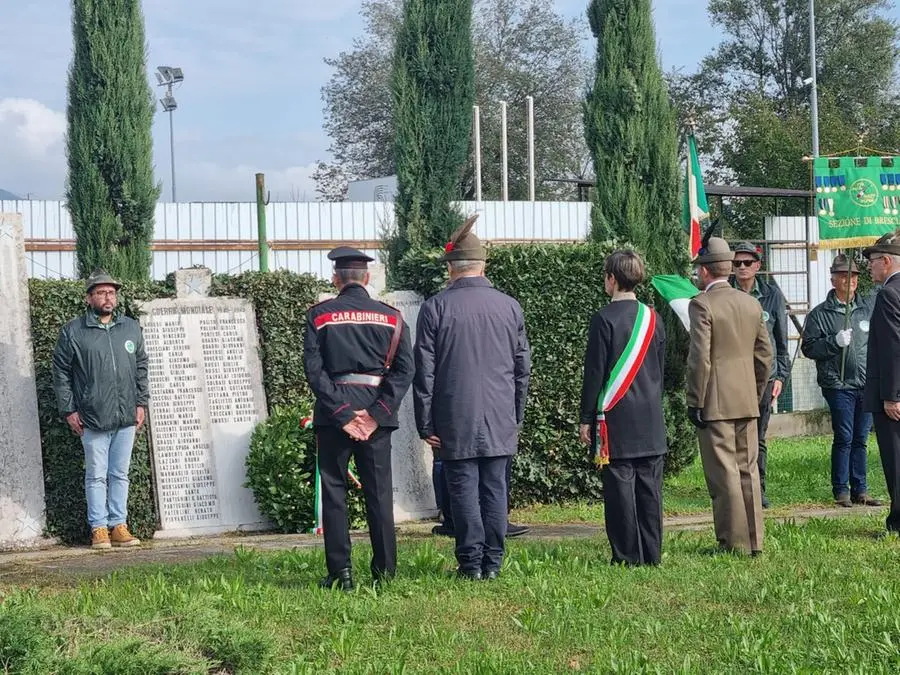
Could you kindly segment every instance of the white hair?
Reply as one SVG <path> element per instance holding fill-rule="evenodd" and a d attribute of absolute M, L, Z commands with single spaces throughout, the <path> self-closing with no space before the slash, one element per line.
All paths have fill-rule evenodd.
<path fill-rule="evenodd" d="M 350 269 L 345 268 L 341 269 L 335 269 L 334 273 L 343 285 L 351 283 L 364 283 L 366 274 L 368 273 L 368 269 Z"/>
<path fill-rule="evenodd" d="M 484 266 L 485 262 L 480 260 L 454 260 L 449 262 L 450 267 L 453 272 L 458 274 L 473 271 L 480 271 Z"/>

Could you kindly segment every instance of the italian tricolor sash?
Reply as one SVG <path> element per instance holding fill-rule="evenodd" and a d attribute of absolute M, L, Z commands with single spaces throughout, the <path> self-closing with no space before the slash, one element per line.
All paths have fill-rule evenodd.
<path fill-rule="evenodd" d="M 602 468 L 610 462 L 608 433 L 605 416 L 626 394 L 643 363 L 655 332 L 656 322 L 655 312 L 643 303 L 637 302 L 638 310 L 629 341 L 613 367 L 608 380 L 598 396 L 596 423 L 593 447 L 593 458 L 597 467 Z"/>

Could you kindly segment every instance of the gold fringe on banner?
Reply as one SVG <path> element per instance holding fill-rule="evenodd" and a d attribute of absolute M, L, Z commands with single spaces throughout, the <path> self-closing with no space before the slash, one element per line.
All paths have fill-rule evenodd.
<path fill-rule="evenodd" d="M 836 239 L 831 239 L 821 240 L 817 245 L 819 249 L 828 250 L 839 249 L 862 248 L 872 245 L 878 240 L 878 236 L 868 236 L 866 237 L 856 237 Z"/>

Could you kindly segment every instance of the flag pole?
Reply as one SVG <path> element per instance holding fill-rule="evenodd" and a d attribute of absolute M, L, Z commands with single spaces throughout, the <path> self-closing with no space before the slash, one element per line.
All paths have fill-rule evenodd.
<path fill-rule="evenodd" d="M 848 329 L 850 325 L 851 280 L 851 263 L 852 259 L 850 256 L 852 249 L 848 249 L 846 253 L 847 271 L 847 293 L 845 305 L 844 330 Z M 847 354 L 850 344 L 842 349 L 840 381 L 845 382 L 845 371 Z"/>

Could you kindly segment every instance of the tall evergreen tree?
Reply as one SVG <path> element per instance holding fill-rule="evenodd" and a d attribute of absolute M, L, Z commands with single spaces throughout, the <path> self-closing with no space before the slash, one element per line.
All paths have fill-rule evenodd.
<path fill-rule="evenodd" d="M 474 61 L 471 34 L 472 0 L 404 0 L 402 23 L 397 35 L 392 76 L 395 140 L 395 157 L 398 185 L 396 204 L 396 233 L 388 242 L 389 266 L 392 270 L 407 250 L 442 246 L 461 220 L 450 204 L 460 196 L 460 182 L 467 163 L 474 91 Z"/>
<path fill-rule="evenodd" d="M 615 237 L 630 241 L 643 251 L 652 265 L 665 270 L 673 253 L 688 248 L 677 221 L 679 178 L 675 117 L 670 104 L 657 54 L 650 0 L 591 0 L 588 11 L 590 26 L 597 41 L 595 77 L 585 102 L 585 130 L 588 149 L 592 156 L 597 185 L 593 198 L 591 237 L 597 241 Z"/>
<path fill-rule="evenodd" d="M 121 279 L 140 280 L 149 278 L 154 211 L 161 187 L 154 181 L 152 154 L 152 125 L 154 101 L 147 77 L 144 23 L 140 0 L 72 0 L 74 53 L 69 72 L 67 153 L 68 161 L 67 201 L 76 235 L 77 268 L 80 275 L 85 276 L 99 266 Z"/>
<path fill-rule="evenodd" d="M 614 238 L 630 242 L 643 252 L 651 270 L 656 273 L 684 272 L 688 262 L 688 241 L 680 225 L 678 147 L 675 116 L 669 100 L 657 54 L 650 0 L 592 0 L 587 11 L 592 31 L 597 40 L 595 78 L 585 100 L 585 130 L 588 149 L 593 159 L 596 182 L 593 198 L 591 239 L 598 241 Z M 677 317 L 660 301 L 657 306 L 665 321 L 667 337 L 667 355 L 664 388 L 669 451 L 667 468 L 675 472 L 694 459 L 696 451 L 696 437 L 686 420 L 684 390 L 687 336 Z"/>

